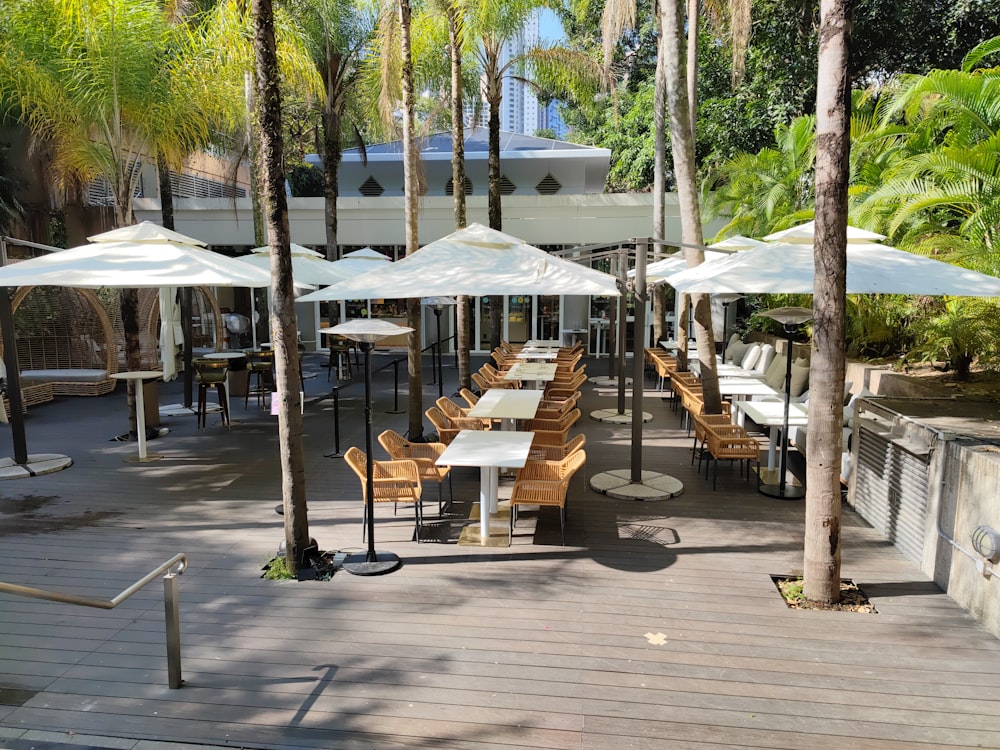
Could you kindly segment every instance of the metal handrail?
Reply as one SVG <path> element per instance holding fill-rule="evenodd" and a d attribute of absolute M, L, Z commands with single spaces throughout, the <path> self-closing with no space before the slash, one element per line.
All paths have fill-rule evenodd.
<path fill-rule="evenodd" d="M 22 596 L 107 610 L 113 609 L 143 588 L 159 575 L 164 572 L 164 595 L 168 676 L 168 684 L 171 689 L 177 689 L 182 685 L 178 589 L 177 576 L 183 574 L 187 566 L 187 556 L 183 553 L 178 553 L 131 585 L 110 600 L 105 600 L 55 592 L 14 584 L 0 582 L 0 591 Z M 176 564 L 177 572 L 169 572 Z"/>

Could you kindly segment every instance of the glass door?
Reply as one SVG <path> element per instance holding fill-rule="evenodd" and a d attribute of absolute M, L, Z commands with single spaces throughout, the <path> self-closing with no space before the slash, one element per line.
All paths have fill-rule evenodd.
<path fill-rule="evenodd" d="M 512 343 L 523 343 L 532 338 L 531 333 L 532 312 L 533 308 L 531 296 L 513 296 L 509 298 L 507 321 L 507 334 L 505 339 Z"/>
<path fill-rule="evenodd" d="M 561 298 L 556 295 L 541 295 L 537 297 L 538 302 L 535 332 L 535 338 L 546 340 L 561 340 L 560 325 L 560 306 Z"/>

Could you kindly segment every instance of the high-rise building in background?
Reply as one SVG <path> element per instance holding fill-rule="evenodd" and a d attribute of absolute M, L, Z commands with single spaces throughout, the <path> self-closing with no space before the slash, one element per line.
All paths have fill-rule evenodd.
<path fill-rule="evenodd" d="M 566 136 L 567 128 L 559 115 L 556 101 L 546 106 L 541 104 L 530 87 L 522 79 L 525 73 L 515 65 L 504 76 L 500 114 L 500 131 L 531 135 L 540 129 L 552 129 L 560 139 Z M 520 33 L 505 43 L 501 53 L 500 65 L 505 66 L 513 59 L 522 55 L 527 50 L 542 43 L 542 31 L 541 10 L 537 10 L 529 16 Z M 479 114 L 469 102 L 465 106 L 467 125 L 488 127 L 489 117 L 488 105 L 484 101 L 479 104 Z"/>

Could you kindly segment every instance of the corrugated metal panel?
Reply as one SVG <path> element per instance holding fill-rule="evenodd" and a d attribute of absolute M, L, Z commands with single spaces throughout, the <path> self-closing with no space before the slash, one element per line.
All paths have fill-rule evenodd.
<path fill-rule="evenodd" d="M 901 443 L 893 440 L 892 435 L 859 426 L 858 456 L 855 480 L 854 505 L 859 514 L 898 548 L 909 559 L 920 563 L 923 553 L 925 519 L 929 490 L 929 474 L 926 456 L 906 450 Z"/>

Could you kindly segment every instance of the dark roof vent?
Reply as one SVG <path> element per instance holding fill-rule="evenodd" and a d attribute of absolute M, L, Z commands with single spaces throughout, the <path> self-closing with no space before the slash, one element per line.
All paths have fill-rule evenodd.
<path fill-rule="evenodd" d="M 514 193 L 516 189 L 516 185 L 505 175 L 502 175 L 500 179 L 500 191 L 501 195 L 510 195 Z"/>
<path fill-rule="evenodd" d="M 465 190 L 464 189 L 465 195 L 473 195 L 473 185 L 471 180 L 466 176 L 464 180 Z M 449 196 L 454 196 L 454 185 L 453 178 L 449 178 L 445 187 L 445 194 Z"/>
<path fill-rule="evenodd" d="M 373 176 L 369 176 L 367 180 L 360 186 L 359 191 L 363 197 L 379 197 L 384 193 L 384 189 Z"/>
<path fill-rule="evenodd" d="M 553 195 L 559 192 L 562 186 L 549 172 L 536 186 L 535 188 L 538 193 L 542 195 Z"/>

